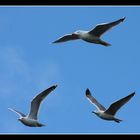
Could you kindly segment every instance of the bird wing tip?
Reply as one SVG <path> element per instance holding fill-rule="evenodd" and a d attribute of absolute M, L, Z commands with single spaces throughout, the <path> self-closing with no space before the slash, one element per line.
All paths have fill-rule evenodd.
<path fill-rule="evenodd" d="M 132 92 L 134 93 L 130 94 L 134 96 L 135 94 L 135 92 Z"/>
<path fill-rule="evenodd" d="M 8 108 L 8 110 L 13 110 L 10 108 Z"/>
<path fill-rule="evenodd" d="M 122 18 L 122 22 L 125 20 L 126 16 L 125 16 Z"/>
<path fill-rule="evenodd" d="M 11 108 L 9 108 L 7 109 L 13 112 L 15 112 L 15 110 Z"/>
<path fill-rule="evenodd" d="M 55 89 L 58 85 L 56 85 L 58 84 L 54 85 Z"/>
<path fill-rule="evenodd" d="M 89 88 L 87 88 L 86 91 L 86 96 L 91 95 Z"/>

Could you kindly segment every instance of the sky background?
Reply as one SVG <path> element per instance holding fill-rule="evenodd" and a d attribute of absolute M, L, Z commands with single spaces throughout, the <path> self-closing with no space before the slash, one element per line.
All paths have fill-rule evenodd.
<path fill-rule="evenodd" d="M 3 7 L 0 7 L 0 83 L 0 133 L 31 133 L 54 134 L 59 133 L 63 134 L 76 133 L 94 134 L 109 133 L 140 133 L 140 34 L 140 7 L 122 7 L 113 6 L 108 7 L 86 6 L 80 7 L 60 6 L 44 7 L 46 6 L 36 7 L 17 7 Z M 126 16 L 125 21 L 103 35 L 102 39 L 113 45 L 109 47 L 105 47 L 97 44 L 88 43 L 81 40 L 70 41 L 65 43 L 51 44 L 54 41 L 63 35 L 71 33 L 77 30 L 90 30 L 100 23 L 107 22 L 111 22 L 119 19 Z M 33 97 L 54 84 L 59 85 L 51 94 L 47 96 L 41 106 L 39 116 L 39 122 L 47 125 L 45 127 L 35 128 L 25 126 L 16 119 L 18 119 L 18 115 L 8 110 L 8 107 L 14 108 L 28 115 L 30 103 Z M 117 112 L 116 117 L 117 117 L 123 120 L 120 124 L 113 121 L 106 121 L 99 118 L 94 114 L 90 113 L 96 108 L 86 99 L 85 92 L 88 87 L 91 91 L 92 95 L 107 108 L 113 102 L 130 94 L 135 91 L 136 93 L 134 97 L 124 106 Z"/>

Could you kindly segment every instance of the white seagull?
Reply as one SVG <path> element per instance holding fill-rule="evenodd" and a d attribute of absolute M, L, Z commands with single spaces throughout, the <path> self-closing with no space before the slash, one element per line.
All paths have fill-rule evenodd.
<path fill-rule="evenodd" d="M 119 24 L 124 21 L 125 17 L 123 18 L 122 18 L 113 22 L 109 23 L 104 23 L 96 25 L 97 26 L 93 29 L 89 31 L 85 31 L 79 30 L 71 34 L 67 34 L 55 41 L 52 43 L 58 43 L 72 40 L 81 39 L 87 42 L 98 44 L 99 44 L 103 45 L 107 47 L 107 46 L 111 46 L 112 45 L 100 39 L 101 36 L 107 31 L 113 27 Z"/>
<path fill-rule="evenodd" d="M 89 101 L 96 106 L 97 110 L 91 112 L 94 113 L 99 117 L 102 119 L 112 121 L 114 121 L 118 123 L 121 121 L 123 121 L 115 117 L 116 112 L 126 103 L 134 96 L 135 92 L 134 92 L 131 94 L 111 104 L 108 109 L 107 109 L 96 100 L 91 94 L 90 90 L 88 88 L 86 91 L 86 96 Z"/>
<path fill-rule="evenodd" d="M 10 110 L 18 114 L 20 117 L 18 120 L 24 124 L 24 125 L 32 127 L 37 127 L 46 126 L 43 124 L 39 123 L 37 119 L 39 117 L 37 117 L 40 105 L 43 99 L 57 87 L 57 85 L 54 85 L 49 88 L 45 90 L 39 94 L 35 97 L 33 99 L 31 102 L 31 105 L 30 112 L 27 116 L 20 112 L 14 109 L 8 108 Z"/>

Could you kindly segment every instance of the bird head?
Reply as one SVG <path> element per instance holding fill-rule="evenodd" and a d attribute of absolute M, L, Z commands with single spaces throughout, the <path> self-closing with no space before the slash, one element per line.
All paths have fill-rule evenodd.
<path fill-rule="evenodd" d="M 23 117 L 21 117 L 19 118 L 17 119 L 22 122 L 23 121 Z"/>
<path fill-rule="evenodd" d="M 94 110 L 96 111 L 93 111 L 91 112 L 97 115 L 98 115 L 98 110 Z"/>
<path fill-rule="evenodd" d="M 75 31 L 73 34 L 75 35 L 79 35 L 83 32 L 80 30 Z"/>

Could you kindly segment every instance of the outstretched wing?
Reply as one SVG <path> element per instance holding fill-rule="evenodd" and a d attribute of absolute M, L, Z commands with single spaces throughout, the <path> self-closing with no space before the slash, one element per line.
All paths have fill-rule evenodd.
<path fill-rule="evenodd" d="M 86 92 L 86 96 L 89 101 L 94 105 L 95 105 L 98 110 L 102 110 L 105 111 L 106 110 L 105 107 L 100 104 L 91 94 L 90 90 L 87 88 Z"/>
<path fill-rule="evenodd" d="M 122 18 L 116 21 L 109 23 L 98 24 L 95 28 L 90 31 L 89 32 L 89 33 L 99 37 L 102 35 L 104 34 L 102 33 L 104 33 L 113 27 L 124 21 L 125 17 L 123 18 Z"/>
<path fill-rule="evenodd" d="M 133 93 L 115 102 L 111 104 L 109 108 L 105 111 L 105 113 L 113 115 L 115 115 L 118 110 L 126 103 L 134 96 L 135 92 L 133 92 Z"/>
<path fill-rule="evenodd" d="M 30 112 L 28 116 L 29 118 L 37 120 L 37 116 L 40 105 L 43 99 L 57 87 L 57 85 L 53 85 L 55 86 L 52 86 L 39 94 L 35 97 L 33 99 L 31 103 L 31 105 Z"/>
<path fill-rule="evenodd" d="M 10 110 L 14 112 L 20 116 L 21 117 L 25 117 L 26 115 L 14 109 L 10 108 L 7 108 Z"/>
<path fill-rule="evenodd" d="M 64 36 L 53 42 L 54 43 L 58 43 L 67 41 L 79 39 L 78 35 L 72 34 L 68 34 Z"/>

